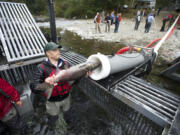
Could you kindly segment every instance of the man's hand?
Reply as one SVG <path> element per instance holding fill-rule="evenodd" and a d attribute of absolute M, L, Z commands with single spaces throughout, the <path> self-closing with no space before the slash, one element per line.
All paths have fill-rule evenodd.
<path fill-rule="evenodd" d="M 47 77 L 47 79 L 46 77 L 45 82 L 51 85 L 54 85 L 54 79 L 53 81 L 54 75 L 50 77 Z"/>
<path fill-rule="evenodd" d="M 90 76 L 92 73 L 92 71 L 88 71 L 85 76 L 86 78 Z"/>
<path fill-rule="evenodd" d="M 47 83 L 51 85 L 57 85 L 54 83 L 54 79 L 55 75 L 52 75 L 54 76 L 48 77 L 45 79 L 45 83 Z"/>
<path fill-rule="evenodd" d="M 22 102 L 21 100 L 20 100 L 16 102 L 17 106 L 20 107 L 21 107 L 23 103 Z"/>

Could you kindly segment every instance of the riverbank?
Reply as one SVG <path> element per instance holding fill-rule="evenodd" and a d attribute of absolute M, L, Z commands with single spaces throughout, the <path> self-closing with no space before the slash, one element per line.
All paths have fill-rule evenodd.
<path fill-rule="evenodd" d="M 123 19 L 120 24 L 119 31 L 118 33 L 114 33 L 114 25 L 111 26 L 111 28 L 110 32 L 106 33 L 105 32 L 105 24 L 102 23 L 100 26 L 101 28 L 101 33 L 96 33 L 95 30 L 95 24 L 94 24 L 92 19 L 84 20 L 68 20 L 60 18 L 56 19 L 56 27 L 59 28 L 63 29 L 63 31 L 67 30 L 75 33 L 81 37 L 83 39 L 96 39 L 101 41 L 112 42 L 116 42 L 124 44 L 129 45 L 145 46 L 152 41 L 158 38 L 162 38 L 163 36 L 166 32 L 161 32 L 159 31 L 161 27 L 162 23 L 160 18 L 156 17 L 155 23 L 152 26 L 149 33 L 144 33 L 145 19 L 141 22 L 138 31 L 134 31 L 135 20 L 133 19 Z M 164 60 L 169 61 L 170 61 L 177 57 L 178 52 L 180 52 L 180 30 L 175 30 L 171 37 L 167 40 L 166 40 L 162 46 L 159 51 L 159 56 L 163 58 Z M 49 22 L 44 22 L 46 23 L 38 23 L 39 26 L 48 27 L 49 27 Z"/>

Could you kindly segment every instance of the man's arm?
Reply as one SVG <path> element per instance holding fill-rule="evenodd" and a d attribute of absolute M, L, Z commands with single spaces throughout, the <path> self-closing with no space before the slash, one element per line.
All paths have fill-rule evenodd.
<path fill-rule="evenodd" d="M 94 23 L 96 23 L 97 15 L 94 17 Z"/>
<path fill-rule="evenodd" d="M 8 95 L 9 95 L 12 101 L 17 102 L 15 103 L 19 106 L 22 106 L 22 101 L 21 103 L 20 97 L 16 89 L 7 82 L 4 80 L 0 78 L 0 85 L 1 83 L 0 88 Z"/>

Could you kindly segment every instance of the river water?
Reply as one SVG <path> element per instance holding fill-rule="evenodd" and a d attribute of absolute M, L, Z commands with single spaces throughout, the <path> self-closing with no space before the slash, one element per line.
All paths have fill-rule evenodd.
<path fill-rule="evenodd" d="M 64 120 L 57 123 L 57 127 L 56 131 L 59 132 L 59 135 L 63 135 L 67 133 L 69 135 L 118 135 L 125 134 L 121 128 L 120 124 L 117 123 L 110 119 L 107 113 L 99 106 L 94 103 L 75 85 L 72 90 L 71 97 L 71 107 L 69 111 L 64 113 Z M 118 50 L 124 46 L 124 45 L 117 43 L 112 43 L 108 42 L 108 43 L 95 40 L 89 40 L 83 39 L 75 34 L 66 30 L 62 37 L 62 39 L 59 44 L 65 48 L 73 51 L 83 55 L 87 57 L 92 54 L 99 52 L 105 54 L 114 54 Z M 30 134 L 37 135 L 49 135 L 54 134 L 47 130 L 47 116 L 45 112 L 44 99 L 40 96 L 36 96 L 35 101 L 35 115 L 32 117 L 32 121 L 27 122 L 31 128 Z M 165 78 L 159 76 L 160 72 L 164 70 L 166 67 L 164 60 L 158 59 L 156 63 L 153 67 L 152 73 L 147 77 L 147 80 L 154 84 L 164 88 L 170 89 L 172 92 L 180 94 L 180 86 L 175 82 Z M 49 29 L 42 29 L 43 32 L 48 32 L 49 34 Z M 58 30 L 58 36 L 60 31 Z"/>

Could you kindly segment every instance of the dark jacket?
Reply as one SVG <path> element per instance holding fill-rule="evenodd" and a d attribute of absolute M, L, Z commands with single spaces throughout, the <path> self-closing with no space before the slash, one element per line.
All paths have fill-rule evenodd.
<path fill-rule="evenodd" d="M 110 23 L 111 19 L 111 16 L 106 16 L 105 19 L 106 23 Z"/>
<path fill-rule="evenodd" d="M 122 19 L 122 17 L 120 16 L 116 16 L 115 20 L 115 24 L 119 24 Z"/>
<path fill-rule="evenodd" d="M 37 70 L 34 75 L 33 78 L 33 82 L 31 84 L 31 89 L 32 89 L 34 93 L 39 93 L 39 90 L 36 89 L 38 85 L 39 85 L 44 82 L 46 78 L 52 76 L 58 69 L 59 67 L 59 71 L 60 70 L 67 68 L 68 68 L 68 66 L 67 62 L 66 62 L 61 59 L 58 62 L 58 67 L 55 67 L 53 64 L 51 64 L 49 60 L 45 61 L 44 61 L 40 64 L 37 66 Z M 49 100 L 50 101 L 61 101 L 67 97 L 68 97 L 69 93 L 70 88 L 71 90 L 71 85 L 68 84 L 68 82 L 58 82 L 58 85 L 54 86 L 51 96 Z M 46 97 L 45 93 L 44 94 Z"/>
<path fill-rule="evenodd" d="M 11 100 L 15 102 L 20 101 L 20 97 L 16 89 L 9 84 L 9 83 L 4 80 L 0 78 L 0 89 L 5 92 L 9 97 L 10 95 Z M 11 104 L 9 99 L 5 97 L 0 93 L 0 119 L 1 119 L 9 112 L 12 107 L 12 104 Z"/>

